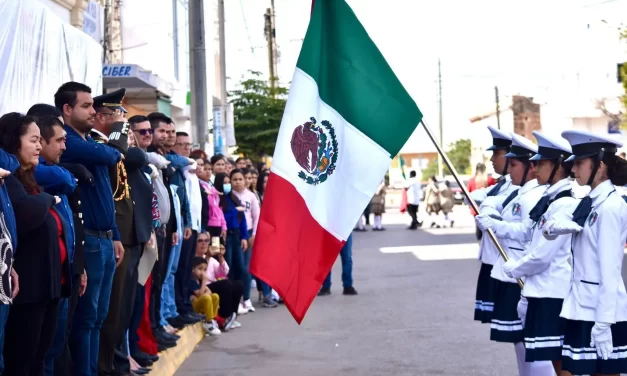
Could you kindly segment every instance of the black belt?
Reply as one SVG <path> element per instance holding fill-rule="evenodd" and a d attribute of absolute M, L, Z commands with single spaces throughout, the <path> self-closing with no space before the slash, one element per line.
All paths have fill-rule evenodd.
<path fill-rule="evenodd" d="M 85 229 L 84 231 L 85 235 L 93 236 L 99 238 L 113 239 L 113 234 L 112 230 L 104 231 L 99 231 L 95 230 Z"/>

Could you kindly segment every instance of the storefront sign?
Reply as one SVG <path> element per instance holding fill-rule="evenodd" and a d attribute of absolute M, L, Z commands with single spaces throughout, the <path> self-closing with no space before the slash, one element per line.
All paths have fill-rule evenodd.
<path fill-rule="evenodd" d="M 124 65 L 112 64 L 108 64 L 103 66 L 102 73 L 103 77 L 137 77 L 137 72 L 136 65 Z"/>

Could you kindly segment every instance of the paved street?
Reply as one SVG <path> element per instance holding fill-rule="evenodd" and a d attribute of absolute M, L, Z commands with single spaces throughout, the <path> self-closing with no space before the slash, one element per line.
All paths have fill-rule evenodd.
<path fill-rule="evenodd" d="M 475 259 L 477 250 L 472 219 L 465 207 L 457 207 L 455 228 L 411 231 L 405 229 L 408 218 L 394 212 L 384 215 L 385 232 L 355 233 L 353 253 L 355 286 L 359 292 L 358 297 L 341 296 L 341 266 L 339 259 L 334 267 L 332 296 L 316 298 L 301 327 L 297 325 L 283 306 L 275 309 L 258 308 L 256 312 L 240 318 L 243 327 L 216 338 L 205 338 L 176 374 L 181 376 L 202 375 L 222 376 L 257 375 L 474 375 L 517 375 L 513 346 L 490 342 L 488 327 L 472 321 L 475 285 L 479 264 Z"/>

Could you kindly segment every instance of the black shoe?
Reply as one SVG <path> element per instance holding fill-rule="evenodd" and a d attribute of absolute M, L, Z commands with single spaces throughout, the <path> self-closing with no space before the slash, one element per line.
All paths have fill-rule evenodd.
<path fill-rule="evenodd" d="M 158 352 L 162 352 L 167 350 L 169 348 L 161 344 L 157 343 L 158 347 Z"/>
<path fill-rule="evenodd" d="M 171 318 L 167 320 L 170 325 L 175 328 L 180 330 L 184 328 L 186 324 L 185 323 L 181 321 L 180 316 L 176 316 L 178 317 Z"/>
<path fill-rule="evenodd" d="M 190 321 L 190 324 L 194 324 L 199 322 L 202 321 L 204 316 L 203 317 L 199 317 L 195 315 L 189 314 L 182 315 L 182 317 L 185 320 Z"/>
<path fill-rule="evenodd" d="M 175 347 L 176 346 L 176 342 L 174 341 L 164 340 L 166 339 L 156 336 L 155 337 L 158 345 L 162 345 L 162 347 L 169 348 Z"/>
<path fill-rule="evenodd" d="M 358 295 L 358 294 L 354 287 L 350 286 L 352 287 L 344 287 L 343 291 L 343 295 Z"/>
<path fill-rule="evenodd" d="M 157 355 L 152 355 L 141 351 L 137 353 L 130 356 L 136 361 L 139 359 L 146 359 L 152 361 L 150 362 L 155 362 L 159 360 L 159 356 Z"/>
<path fill-rule="evenodd" d="M 324 288 L 324 287 L 319 290 L 318 296 L 324 296 L 331 295 L 331 291 L 330 288 Z"/>
<path fill-rule="evenodd" d="M 161 358 L 157 355 L 154 355 L 146 354 L 149 360 L 151 360 L 152 362 L 156 362 Z"/>
<path fill-rule="evenodd" d="M 150 355 L 143 353 L 139 353 L 131 356 L 141 367 L 148 367 L 153 365 L 153 361 L 147 357 Z"/>
<path fill-rule="evenodd" d="M 173 340 L 177 341 L 176 340 L 180 339 L 180 336 L 173 334 L 168 333 L 163 327 L 160 327 L 154 330 L 157 332 L 163 337 L 167 339 Z"/>
<path fill-rule="evenodd" d="M 151 370 L 150 368 L 143 368 L 143 367 L 139 369 L 134 371 L 133 372 L 138 375 L 144 375 L 148 374 Z"/>

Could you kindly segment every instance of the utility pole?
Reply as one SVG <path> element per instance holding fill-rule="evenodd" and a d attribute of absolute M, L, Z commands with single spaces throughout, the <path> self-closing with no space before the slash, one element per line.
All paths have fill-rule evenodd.
<path fill-rule="evenodd" d="M 441 149 L 444 150 L 443 145 L 443 119 L 442 96 L 442 86 L 441 67 L 441 63 L 438 57 L 438 94 L 439 116 L 439 128 L 440 138 L 439 140 Z M 440 154 L 438 152 L 438 176 L 443 179 L 443 160 Z"/>
<path fill-rule="evenodd" d="M 496 109 L 497 127 L 499 130 L 500 128 L 500 108 L 499 95 L 498 86 L 495 86 L 495 91 Z"/>
<path fill-rule="evenodd" d="M 274 0 L 271 0 L 271 8 L 267 8 L 266 12 L 264 16 L 265 20 L 265 24 L 264 31 L 266 36 L 268 52 L 269 76 L 271 88 L 275 89 L 278 79 L 277 69 L 278 55 L 276 42 L 275 15 Z"/>
<path fill-rule="evenodd" d="M 228 104 L 228 96 L 226 84 L 226 64 L 225 31 L 225 17 L 224 0 L 218 0 L 218 17 L 219 59 L 218 63 L 219 67 L 219 92 L 220 106 L 219 111 L 214 111 L 214 126 L 213 130 L 214 140 L 214 154 L 226 154 L 225 139 L 226 112 Z M 215 119 L 217 115 L 220 119 Z"/>
<path fill-rule="evenodd" d="M 205 36 L 204 13 L 203 0 L 189 0 L 188 4 L 189 20 L 190 48 L 190 75 L 191 97 L 191 115 L 195 131 L 193 139 L 199 143 L 200 149 L 206 150 L 208 123 L 207 105 L 209 105 L 208 98 Z"/>

